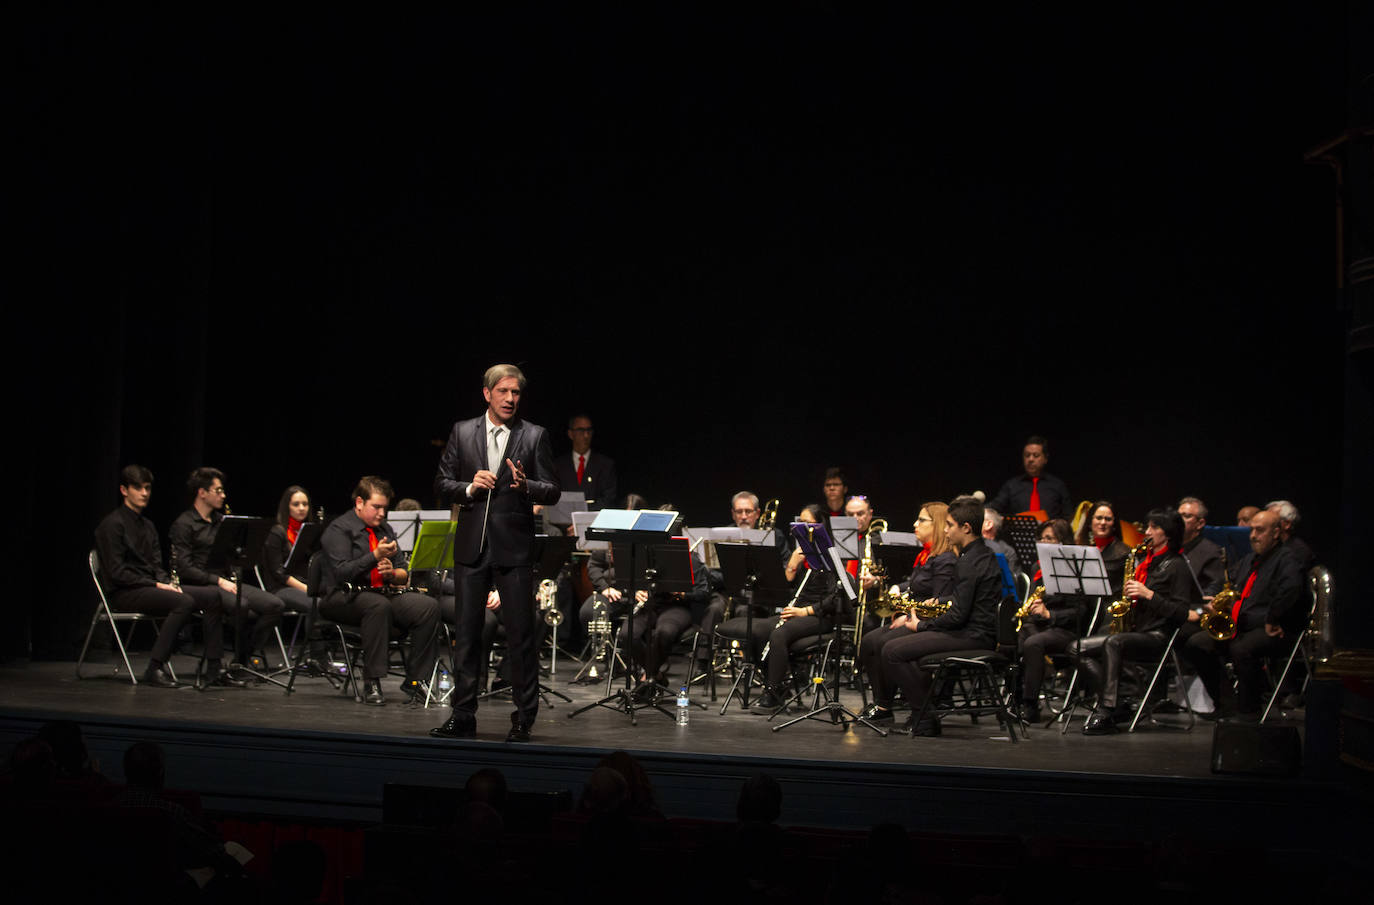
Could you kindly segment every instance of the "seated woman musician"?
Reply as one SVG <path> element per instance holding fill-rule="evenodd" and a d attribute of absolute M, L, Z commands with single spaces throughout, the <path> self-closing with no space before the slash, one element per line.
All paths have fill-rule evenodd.
<path fill-rule="evenodd" d="M 1125 659 L 1156 659 L 1162 655 L 1174 630 L 1186 621 L 1197 617 L 1194 607 L 1200 605 L 1200 596 L 1186 560 L 1181 554 L 1183 531 L 1181 518 L 1173 507 L 1151 510 L 1147 517 L 1146 542 L 1134 552 L 1142 557 L 1124 583 L 1123 594 L 1128 607 L 1120 620 L 1113 619 L 1107 635 L 1097 635 L 1078 641 L 1082 653 L 1081 668 L 1090 686 L 1098 695 L 1098 703 L 1082 730 L 1087 736 L 1117 732 L 1116 721 L 1131 715 L 1119 697 L 1120 672 Z"/>
<path fill-rule="evenodd" d="M 263 569 L 261 575 L 265 590 L 277 596 L 289 611 L 305 614 L 305 636 L 309 641 L 311 659 L 320 659 L 323 655 L 323 645 L 310 619 L 312 607 L 307 591 L 308 567 L 309 557 L 304 550 L 292 555 L 299 533 L 304 525 L 314 520 L 309 493 L 300 485 L 291 485 L 282 493 L 277 510 L 276 524 L 270 529 L 263 548 Z"/>
<path fill-rule="evenodd" d="M 1108 500 L 1098 500 L 1093 505 L 1091 515 L 1081 526 L 1076 542 L 1085 546 L 1089 544 L 1096 546 L 1102 556 L 1113 600 L 1120 598 L 1124 575 L 1125 561 L 1130 551 L 1128 546 L 1122 541 L 1121 523 L 1116 515 L 1114 505 Z"/>
<path fill-rule="evenodd" d="M 939 502 L 928 502 L 920 509 L 914 528 L 917 540 L 923 545 L 916 557 L 911 575 L 903 582 L 889 589 L 889 596 L 903 594 L 913 600 L 944 599 L 954 594 L 957 554 L 946 536 L 947 504 Z M 859 664 L 869 678 L 874 700 L 861 716 L 872 722 L 892 722 L 892 701 L 896 687 L 883 672 L 881 655 L 883 646 L 891 640 L 908 636 L 916 624 L 904 614 L 895 614 L 890 625 L 867 632 L 860 643 Z"/>
<path fill-rule="evenodd" d="M 1020 639 L 1024 670 L 1022 690 L 1022 718 L 1034 723 L 1040 719 L 1039 706 L 1040 688 L 1044 678 L 1047 655 L 1067 652 L 1072 643 L 1086 626 L 1083 604 L 1084 598 L 1056 594 L 1046 595 L 1043 581 L 1043 564 L 1038 564 L 1031 583 L 1033 589 L 1019 612 L 1021 618 Z M 1037 540 L 1044 544 L 1067 545 L 1072 544 L 1071 527 L 1065 519 L 1053 519 L 1042 524 Z"/>

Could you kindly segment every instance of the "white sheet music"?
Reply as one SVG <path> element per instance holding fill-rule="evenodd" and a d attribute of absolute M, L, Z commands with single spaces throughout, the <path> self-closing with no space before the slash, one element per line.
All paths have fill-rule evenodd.
<path fill-rule="evenodd" d="M 1065 545 L 1036 543 L 1042 575 L 1042 582 L 1048 595 L 1078 595 L 1108 597 L 1111 592 L 1100 551 L 1094 546 Z"/>

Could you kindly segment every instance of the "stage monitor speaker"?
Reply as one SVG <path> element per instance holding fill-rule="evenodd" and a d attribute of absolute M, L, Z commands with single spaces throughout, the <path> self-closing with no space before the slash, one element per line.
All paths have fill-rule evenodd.
<path fill-rule="evenodd" d="M 1301 761 L 1301 741 L 1296 727 L 1288 726 L 1275 727 L 1238 723 L 1218 723 L 1214 730 L 1211 766 L 1212 773 L 1292 777 L 1297 775 Z"/>

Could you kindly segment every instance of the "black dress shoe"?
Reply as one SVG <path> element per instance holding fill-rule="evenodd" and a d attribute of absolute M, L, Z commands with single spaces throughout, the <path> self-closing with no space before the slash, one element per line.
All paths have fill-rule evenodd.
<path fill-rule="evenodd" d="M 777 695 L 770 690 L 766 690 L 754 703 L 752 706 L 762 710 L 774 710 L 781 706 L 782 702 Z"/>
<path fill-rule="evenodd" d="M 506 742 L 511 743 L 526 743 L 531 740 L 530 733 L 531 727 L 525 723 L 514 723 L 510 729 L 506 738 Z"/>
<path fill-rule="evenodd" d="M 871 704 L 860 713 L 861 718 L 871 723 L 880 724 L 889 724 L 895 721 L 892 711 L 889 709 L 881 708 L 875 704 Z"/>
<path fill-rule="evenodd" d="M 426 686 L 415 679 L 406 679 L 401 684 L 400 688 L 404 701 L 423 704 L 426 696 Z"/>
<path fill-rule="evenodd" d="M 915 724 L 912 733 L 912 737 L 937 737 L 941 736 L 941 729 L 940 722 L 935 719 L 928 719 Z"/>
<path fill-rule="evenodd" d="M 1041 717 L 1041 711 L 1038 702 L 1023 702 L 1019 712 L 1022 720 L 1028 723 L 1036 723 L 1040 721 Z"/>
<path fill-rule="evenodd" d="M 211 673 L 206 682 L 206 686 L 243 688 L 247 687 L 248 682 L 234 675 L 231 671 L 225 670 L 219 670 Z"/>
<path fill-rule="evenodd" d="M 454 712 L 441 726 L 430 729 L 429 733 L 432 738 L 467 739 L 476 737 L 475 718 L 469 714 Z"/>
<path fill-rule="evenodd" d="M 143 684 L 161 688 L 172 688 L 179 687 L 179 683 L 164 669 L 160 668 L 149 668 L 144 674 L 141 680 Z"/>
<path fill-rule="evenodd" d="M 1096 710 L 1087 718 L 1082 731 L 1084 735 L 1103 735 L 1114 734 L 1119 731 L 1111 714 L 1100 710 Z"/>
<path fill-rule="evenodd" d="M 386 702 L 384 696 L 380 679 L 366 679 L 364 686 L 365 693 L 363 702 L 367 705 L 376 706 L 384 706 Z"/>

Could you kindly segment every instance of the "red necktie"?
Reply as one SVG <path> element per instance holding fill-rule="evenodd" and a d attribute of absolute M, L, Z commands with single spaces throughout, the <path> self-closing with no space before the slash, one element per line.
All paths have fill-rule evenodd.
<path fill-rule="evenodd" d="M 1038 477 L 1034 477 L 1032 490 L 1028 505 L 1029 511 L 1037 511 L 1042 509 L 1038 491 Z"/>
<path fill-rule="evenodd" d="M 577 473 L 577 482 L 580 486 L 583 482 L 585 473 L 585 454 L 579 454 Z"/>
<path fill-rule="evenodd" d="M 372 587 L 382 587 L 381 574 L 375 566 L 370 572 L 370 582 Z M 376 536 L 372 528 L 368 527 L 369 542 L 371 551 L 375 551 L 378 544 Z"/>

